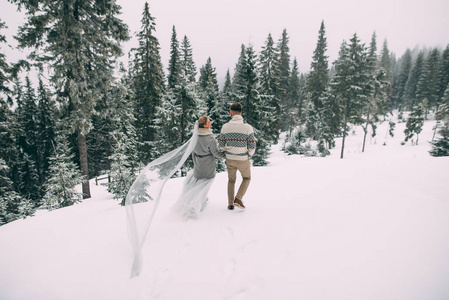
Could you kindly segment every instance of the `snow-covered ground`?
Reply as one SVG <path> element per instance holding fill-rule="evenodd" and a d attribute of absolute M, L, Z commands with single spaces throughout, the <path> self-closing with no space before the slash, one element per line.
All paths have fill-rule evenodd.
<path fill-rule="evenodd" d="M 298 156 L 287 156 L 274 145 L 269 167 L 252 168 L 252 181 L 245 199 L 247 211 L 227 211 L 226 173 L 219 173 L 209 193 L 209 204 L 198 219 L 184 221 L 173 217 L 169 211 L 179 194 L 183 178 L 170 180 L 167 184 L 143 250 L 144 262 L 140 277 L 129 279 L 133 256 L 127 235 L 125 209 L 112 199 L 103 186 L 91 185 L 93 197 L 78 205 L 50 212 L 40 211 L 33 217 L 0 226 L 0 299 L 40 299 L 44 300 L 59 299 L 155 299 L 180 300 L 243 299 L 266 300 L 278 299 L 349 300 L 442 300 L 449 299 L 449 157 L 435 158 L 428 154 L 434 121 L 427 121 L 418 146 L 402 145 L 404 123 L 397 124 L 394 138 L 386 136 L 388 121 L 379 126 L 377 137 L 368 139 L 366 152 L 361 154 L 362 136 L 360 128 L 356 128 L 356 134 L 348 137 L 344 159 L 339 158 L 341 141 L 328 158 L 309 158 Z"/>

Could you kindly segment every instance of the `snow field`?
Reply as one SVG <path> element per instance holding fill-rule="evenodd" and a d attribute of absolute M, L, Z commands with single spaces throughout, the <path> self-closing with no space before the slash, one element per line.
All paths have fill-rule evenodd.
<path fill-rule="evenodd" d="M 377 138 L 368 138 L 365 153 L 361 153 L 363 139 L 361 129 L 357 128 L 347 139 L 345 159 L 339 159 L 341 143 L 339 139 L 331 156 L 324 158 L 288 156 L 280 151 L 280 145 L 274 145 L 269 167 L 252 167 L 252 181 L 244 200 L 247 210 L 228 211 L 226 193 L 227 173 L 218 174 L 211 188 L 207 207 L 197 219 L 185 220 L 173 215 L 170 210 L 180 192 L 183 178 L 172 179 L 167 184 L 143 250 L 144 265 L 140 277 L 129 279 L 132 260 L 132 253 L 127 236 L 125 209 L 112 199 L 103 186 L 91 185 L 93 198 L 74 206 L 50 212 L 40 211 L 34 217 L 0 226 L 0 299 L 222 299 L 237 300 L 306 299 L 333 300 L 337 299 L 440 300 L 449 299 L 449 166 L 449 158 L 436 158 L 428 156 L 434 121 L 426 121 L 418 146 L 402 145 L 404 123 L 397 123 L 394 137 L 386 136 L 387 121 L 379 125 Z"/>

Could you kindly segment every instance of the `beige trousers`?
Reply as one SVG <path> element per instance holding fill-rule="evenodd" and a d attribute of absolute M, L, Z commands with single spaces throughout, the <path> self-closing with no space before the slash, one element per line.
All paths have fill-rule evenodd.
<path fill-rule="evenodd" d="M 228 204 L 233 205 L 235 198 L 242 200 L 245 193 L 249 185 L 251 178 L 250 161 L 249 159 L 244 161 L 232 160 L 227 159 L 226 162 L 228 174 Z M 242 177 L 242 181 L 239 188 L 236 197 L 235 195 L 235 185 L 237 177 L 237 170 L 239 171 Z"/>

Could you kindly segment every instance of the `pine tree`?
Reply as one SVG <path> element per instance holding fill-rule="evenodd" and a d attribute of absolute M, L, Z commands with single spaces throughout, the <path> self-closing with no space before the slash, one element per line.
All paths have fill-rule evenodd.
<path fill-rule="evenodd" d="M 342 143 L 341 158 L 343 158 L 344 154 L 345 138 L 348 132 L 348 125 L 352 124 L 356 125 L 362 123 L 362 110 L 365 106 L 368 98 L 367 93 L 369 81 L 369 65 L 367 61 L 367 53 L 364 44 L 362 44 L 355 33 L 348 46 L 344 41 L 341 47 L 338 60 L 335 63 L 335 74 L 332 80 L 331 85 L 332 93 L 336 96 L 340 106 L 342 114 L 341 119 L 343 139 Z"/>
<path fill-rule="evenodd" d="M 121 80 L 117 82 L 111 87 L 112 109 L 115 113 L 110 117 L 112 118 L 114 131 L 122 132 L 125 136 L 126 144 L 126 150 L 125 154 L 127 155 L 129 164 L 132 170 L 139 170 L 144 166 L 140 159 L 138 151 L 138 140 L 137 131 L 134 125 L 136 121 L 134 113 L 134 104 L 129 97 L 130 91 L 127 87 L 129 87 L 126 76 L 122 76 Z"/>
<path fill-rule="evenodd" d="M 289 86 L 288 105 L 290 108 L 288 125 L 287 128 L 291 131 L 294 127 L 298 125 L 299 123 L 298 117 L 301 117 L 301 112 L 303 108 L 303 100 L 301 96 L 302 89 L 301 87 L 300 76 L 298 67 L 298 63 L 296 57 L 294 59 L 289 82 Z"/>
<path fill-rule="evenodd" d="M 10 72 L 10 68 L 6 60 L 6 57 L 4 53 L 0 52 L 0 98 L 3 98 L 2 93 L 6 98 L 10 91 L 8 87 L 8 83 L 9 81 L 8 76 Z M 7 27 L 3 21 L 2 23 L 0 18 L 0 46 L 2 43 L 6 43 L 6 38 L 1 32 L 4 28 L 8 28 Z"/>
<path fill-rule="evenodd" d="M 130 152 L 129 146 L 132 145 L 125 133 L 116 130 L 111 135 L 115 143 L 114 152 L 109 158 L 111 161 L 111 168 L 109 174 L 111 180 L 108 183 L 108 192 L 114 195 L 114 199 L 120 201 L 121 205 L 125 205 L 125 199 L 130 188 L 136 178 L 137 170 L 134 169 L 128 155 Z"/>
<path fill-rule="evenodd" d="M 322 109 L 323 105 L 321 102 L 321 98 L 326 89 L 328 85 L 329 77 L 328 56 L 326 56 L 327 46 L 327 41 L 325 36 L 325 32 L 324 21 L 322 21 L 319 33 L 317 45 L 314 51 L 313 59 L 311 65 L 311 70 L 308 76 L 307 80 L 306 89 L 310 96 L 310 98 L 313 102 L 315 108 L 319 111 Z"/>
<path fill-rule="evenodd" d="M 306 87 L 306 91 L 310 99 L 311 103 L 308 107 L 308 122 L 305 124 L 310 137 L 318 141 L 322 141 L 322 130 L 325 126 L 326 119 L 324 119 L 322 110 L 326 109 L 323 104 L 323 97 L 328 86 L 329 78 L 328 56 L 325 55 L 327 48 L 327 41 L 325 35 L 325 30 L 324 21 L 322 21 L 319 32 L 317 45 L 314 51 L 313 59 L 311 65 L 311 71 L 307 78 Z"/>
<path fill-rule="evenodd" d="M 94 113 L 95 102 L 102 93 L 105 85 L 113 79 L 113 66 L 116 57 L 122 55 L 119 43 L 128 39 L 128 28 L 121 20 L 116 17 L 120 12 L 120 6 L 116 4 L 114 0 L 106 1 L 85 1 L 65 0 L 49 1 L 11 0 L 11 2 L 27 9 L 28 22 L 19 29 L 18 38 L 20 48 L 35 47 L 30 57 L 34 57 L 40 62 L 46 63 L 52 70 L 51 80 L 54 82 L 60 103 L 64 106 L 68 118 L 66 122 L 72 126 L 72 130 L 76 132 L 82 172 L 84 177 L 83 188 L 83 198 L 90 198 L 89 175 L 86 135 L 91 129 L 91 118 Z"/>
<path fill-rule="evenodd" d="M 180 57 L 182 73 L 184 77 L 188 82 L 192 83 L 196 81 L 196 75 L 197 73 L 195 64 L 193 60 L 193 52 L 191 47 L 190 42 L 187 36 L 184 36 L 181 47 Z"/>
<path fill-rule="evenodd" d="M 8 166 L 4 160 L 0 157 L 0 225 L 13 221 L 19 218 L 20 214 L 19 210 L 20 204 L 23 201 L 21 196 L 15 191 L 14 192 L 13 184 L 8 175 L 10 171 Z"/>
<path fill-rule="evenodd" d="M 167 89 L 164 99 L 161 106 L 157 108 L 156 118 L 155 120 L 157 131 L 158 137 L 155 142 L 156 156 L 159 156 L 172 150 L 181 145 L 180 142 L 180 133 L 181 123 L 180 125 L 182 110 L 181 105 L 178 101 L 172 89 Z"/>
<path fill-rule="evenodd" d="M 177 101 L 176 105 L 181 109 L 181 113 L 179 116 L 179 125 L 177 139 L 172 140 L 173 146 L 177 145 L 178 146 L 187 141 L 192 133 L 195 122 L 204 112 L 199 108 L 203 107 L 200 103 L 201 101 L 196 92 L 196 86 L 195 82 L 188 81 L 182 72 L 182 66 L 179 47 L 179 43 L 177 39 L 175 27 L 173 27 L 171 42 L 171 53 L 169 63 L 168 85 L 170 90 L 169 97 L 174 97 Z"/>
<path fill-rule="evenodd" d="M 429 153 L 433 156 L 449 156 L 449 82 L 445 91 L 444 95 L 441 100 L 441 104 L 440 109 L 437 115 L 438 122 L 442 121 L 444 123 L 441 129 L 439 130 L 440 138 L 436 140 L 431 141 L 432 149 Z"/>
<path fill-rule="evenodd" d="M 404 107 L 405 90 L 407 81 L 410 75 L 411 70 L 412 66 L 412 57 L 410 49 L 407 49 L 403 56 L 401 57 L 400 62 L 400 66 L 398 78 L 396 83 L 393 88 L 397 106 L 401 109 Z"/>
<path fill-rule="evenodd" d="M 280 123 L 281 111 L 281 107 L 280 100 L 277 96 L 277 92 L 279 87 L 279 82 L 277 66 L 279 65 L 279 55 L 278 50 L 275 46 L 271 34 L 269 34 L 265 43 L 259 56 L 259 68 L 261 91 L 267 97 L 266 102 L 268 107 L 271 109 L 272 113 L 271 117 L 276 124 Z M 276 142 L 279 137 L 279 133 L 276 127 L 272 129 L 270 135 L 272 135 L 272 142 Z"/>
<path fill-rule="evenodd" d="M 19 145 L 19 137 L 24 136 L 23 127 L 17 119 L 17 112 L 18 108 L 13 112 L 7 102 L 1 102 L 0 108 L 1 112 L 0 127 L 0 139 L 2 147 L 0 147 L 0 158 L 3 158 L 6 162 L 9 168 L 9 177 L 12 181 L 14 190 L 18 193 L 19 177 L 19 172 L 20 158 L 19 156 L 22 151 Z M 15 77 L 13 83 L 13 87 L 11 91 L 11 97 L 17 105 L 17 106 L 22 105 L 22 99 L 23 95 L 22 86 L 19 77 Z"/>
<path fill-rule="evenodd" d="M 424 53 L 421 51 L 418 55 L 410 74 L 410 75 L 407 81 L 404 93 L 404 98 L 408 108 L 411 111 L 416 104 L 417 103 L 417 99 L 416 90 L 421 74 L 423 70 L 424 57 Z"/>
<path fill-rule="evenodd" d="M 445 92 L 447 87 L 449 84 L 449 43 L 446 48 L 443 52 L 442 55 L 440 72 L 439 79 L 439 88 L 438 99 L 440 100 L 445 96 Z"/>
<path fill-rule="evenodd" d="M 422 104 L 426 98 L 427 100 L 427 104 L 426 111 L 430 110 L 432 106 L 438 107 L 440 99 L 439 98 L 439 91 L 440 61 L 440 57 L 439 50 L 435 48 L 430 53 L 424 63 L 422 72 L 419 78 L 418 83 L 416 89 L 416 94 L 417 100 Z"/>
<path fill-rule="evenodd" d="M 279 54 L 279 61 L 276 67 L 276 76 L 278 79 L 278 87 L 276 93 L 276 97 L 279 99 L 281 107 L 281 115 L 279 121 L 279 127 L 282 131 L 286 129 L 283 120 L 287 119 L 289 109 L 287 106 L 287 101 L 289 90 L 290 66 L 289 41 L 289 37 L 285 28 L 279 41 L 277 46 Z"/>
<path fill-rule="evenodd" d="M 207 108 L 207 112 L 206 113 L 213 122 L 212 125 L 212 129 L 216 132 L 220 130 L 222 125 L 223 125 L 220 121 L 220 113 L 222 112 L 219 106 L 220 104 L 220 99 L 219 88 L 217 79 L 217 75 L 215 69 L 212 65 L 211 58 L 209 57 L 205 65 L 201 67 L 200 72 L 199 82 L 199 86 L 201 90 L 201 98 L 205 100 Z"/>
<path fill-rule="evenodd" d="M 380 67 L 385 71 L 387 80 L 391 81 L 391 61 L 390 52 L 388 48 L 388 44 L 387 40 L 384 40 L 384 41 L 380 56 Z"/>
<path fill-rule="evenodd" d="M 232 89 L 232 102 L 240 102 L 243 96 L 241 95 L 244 93 L 246 84 L 245 77 L 246 76 L 245 71 L 247 62 L 246 51 L 246 46 L 242 44 L 240 53 L 238 61 L 236 64 L 234 71 L 232 82 L 231 91 Z"/>
<path fill-rule="evenodd" d="M 217 113 L 219 117 L 215 122 L 216 122 L 221 125 L 220 127 L 228 121 L 230 112 L 230 106 L 232 103 L 232 83 L 230 74 L 229 69 L 228 69 L 226 73 L 225 80 L 223 87 L 223 88 L 220 92 L 220 100 L 218 104 Z"/>
<path fill-rule="evenodd" d="M 181 83 L 182 73 L 182 68 L 180 54 L 180 48 L 175 26 L 173 26 L 172 30 L 172 34 L 170 48 L 171 49 L 170 53 L 170 57 L 168 71 L 168 84 L 169 88 L 173 89 L 177 87 Z"/>
<path fill-rule="evenodd" d="M 272 121 L 269 109 L 263 101 L 264 97 L 259 92 L 260 83 L 257 71 L 257 58 L 252 46 L 247 46 L 245 53 L 246 60 L 243 65 L 240 81 L 245 83 L 241 90 L 242 98 L 240 102 L 243 107 L 242 115 L 245 120 L 254 127 L 255 133 L 257 139 L 256 146 L 256 152 L 253 157 L 253 165 L 258 166 L 262 166 L 267 165 L 267 160 L 269 153 L 270 137 L 266 135 L 269 131 L 270 126 L 276 126 Z"/>
<path fill-rule="evenodd" d="M 49 159 L 52 154 L 52 144 L 55 140 L 56 130 L 56 120 L 58 112 L 57 110 L 55 101 L 51 97 L 48 89 L 43 82 L 41 75 L 39 78 L 39 84 L 37 96 L 38 100 L 36 121 L 37 129 L 38 153 L 38 160 L 37 164 L 39 172 L 40 185 L 43 185 L 48 175 L 49 165 Z"/>
<path fill-rule="evenodd" d="M 83 180 L 82 174 L 79 169 L 73 161 L 74 155 L 70 153 L 68 143 L 64 134 L 60 133 L 57 137 L 56 143 L 53 147 L 54 153 L 50 158 L 50 163 L 49 178 L 44 187 L 46 192 L 42 200 L 43 202 L 43 207 L 50 210 L 72 205 L 81 201 L 83 195 L 76 191 L 75 187 L 81 184 Z"/>
<path fill-rule="evenodd" d="M 109 91 L 111 87 L 105 85 L 103 93 L 98 99 L 95 104 L 95 108 L 96 114 L 92 116 L 92 124 L 93 128 L 86 137 L 89 146 L 88 150 L 90 171 L 90 175 L 95 177 L 101 175 L 103 171 L 109 169 L 109 163 L 108 156 L 112 154 L 113 150 L 113 144 L 109 134 L 114 130 L 114 126 L 112 122 L 112 115 L 115 113 L 112 108 L 112 99 L 114 96 Z"/>
<path fill-rule="evenodd" d="M 161 105 L 165 90 L 164 81 L 164 73 L 160 53 L 160 48 L 158 39 L 153 35 L 156 30 L 155 18 L 151 16 L 147 1 L 142 14 L 141 29 L 137 34 L 139 45 L 136 49 L 132 49 L 133 59 L 131 63 L 129 79 L 130 87 L 128 94 L 135 106 L 135 127 L 139 140 L 139 145 L 138 152 L 141 160 L 145 164 L 154 159 L 156 154 L 156 150 L 152 145 L 157 140 L 157 136 L 154 119 L 155 120 L 158 107 Z"/>
<path fill-rule="evenodd" d="M 403 142 L 407 142 L 408 140 L 412 140 L 412 145 L 418 145 L 419 135 L 419 133 L 421 133 L 423 125 L 424 125 L 425 105 L 422 103 L 416 104 L 409 116 L 406 123 L 406 129 L 404 130 L 405 136 L 405 141 Z M 413 139 L 416 134 L 416 138 L 415 140 Z"/>
<path fill-rule="evenodd" d="M 37 115 L 38 111 L 37 108 L 35 91 L 28 76 L 26 78 L 25 92 L 18 103 L 18 106 L 15 112 L 22 133 L 18 138 L 18 144 L 20 149 L 18 171 L 18 182 L 19 192 L 23 198 L 27 198 L 34 202 L 34 206 L 37 207 L 40 205 L 40 199 L 42 195 L 41 187 L 41 183 L 37 167 L 38 159 L 38 142 L 37 138 L 38 134 Z"/>

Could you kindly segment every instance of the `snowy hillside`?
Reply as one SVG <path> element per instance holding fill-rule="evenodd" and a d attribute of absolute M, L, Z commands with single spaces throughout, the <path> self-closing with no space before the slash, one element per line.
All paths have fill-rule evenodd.
<path fill-rule="evenodd" d="M 313 158 L 286 156 L 274 145 L 269 167 L 252 168 L 252 181 L 245 199 L 246 211 L 227 211 L 226 173 L 219 173 L 209 193 L 209 204 L 198 219 L 185 221 L 172 215 L 170 209 L 179 194 L 183 178 L 168 181 L 144 248 L 144 263 L 141 275 L 133 279 L 129 278 L 133 256 L 127 235 L 125 210 L 100 186 L 91 185 L 93 198 L 74 206 L 50 212 L 40 211 L 34 217 L 0 226 L 0 300 L 39 299 L 46 300 L 59 299 L 165 299 L 170 300 L 189 299 L 270 300 L 274 299 L 355 300 L 441 300 L 449 299 L 449 158 L 434 158 L 428 154 L 434 121 L 427 121 L 418 146 L 402 145 L 404 123 L 397 124 L 394 139 L 386 135 L 388 121 L 379 126 L 377 138 L 369 139 L 365 153 L 361 153 L 362 137 L 360 127 L 347 140 L 345 159 L 339 159 L 340 140 L 329 158 Z"/>

